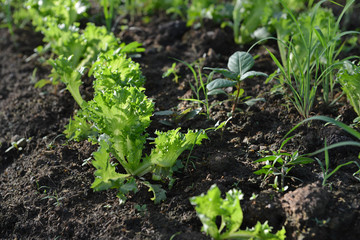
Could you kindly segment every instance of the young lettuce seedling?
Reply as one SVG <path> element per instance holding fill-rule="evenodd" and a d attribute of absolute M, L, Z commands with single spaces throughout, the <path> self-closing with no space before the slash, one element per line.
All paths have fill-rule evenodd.
<path fill-rule="evenodd" d="M 86 68 L 98 67 L 100 72 L 99 76 L 103 74 L 103 78 L 124 79 L 128 81 L 141 81 L 140 84 L 145 80 L 138 75 L 131 78 L 125 78 L 134 70 L 127 65 L 135 65 L 129 63 L 130 60 L 126 59 L 126 54 L 143 51 L 139 43 L 135 42 L 126 45 L 124 44 L 118 44 L 118 39 L 111 33 L 107 33 L 105 27 L 97 27 L 93 24 L 89 23 L 81 35 L 78 31 L 65 31 L 63 37 L 54 42 L 54 46 L 52 48 L 59 57 L 55 60 L 51 59 L 47 61 L 53 66 L 52 75 L 54 86 L 59 82 L 54 79 L 60 78 L 79 105 L 80 107 L 84 103 L 80 94 L 79 88 L 82 83 L 81 80 L 81 76 Z M 98 63 L 92 65 L 101 53 L 107 52 L 107 55 L 100 55 L 108 61 L 112 61 L 109 69 L 105 66 L 105 61 L 101 60 L 104 64 L 100 67 Z M 122 57 L 115 59 L 111 56 L 122 53 Z M 123 71 L 117 73 L 117 68 L 122 67 Z M 37 86 L 41 86 L 47 83 L 37 83 Z M 119 66 L 122 64 L 126 66 L 126 67 Z M 90 73 L 91 74 L 93 70 L 91 68 Z"/>
<path fill-rule="evenodd" d="M 86 16 L 86 11 L 88 7 L 88 4 L 83 4 L 88 1 L 74 0 L 44 0 L 40 1 L 36 0 L 25 0 L 24 5 L 26 9 L 27 16 L 30 16 L 32 23 L 36 28 L 36 31 L 42 31 L 48 28 L 48 23 L 50 18 L 56 19 L 55 26 L 62 25 L 67 29 L 76 21 L 82 17 Z"/>
<path fill-rule="evenodd" d="M 207 67 L 205 68 L 221 74 L 226 78 L 224 79 L 222 78 L 216 79 L 211 82 L 206 86 L 209 91 L 207 95 L 223 94 L 227 94 L 222 88 L 234 86 L 236 87 L 235 96 L 236 96 L 232 107 L 232 114 L 234 114 L 237 103 L 238 105 L 239 98 L 243 92 L 241 88 L 241 83 L 243 80 L 257 76 L 262 76 L 267 77 L 267 74 L 261 72 L 253 71 L 248 71 L 254 66 L 254 60 L 252 56 L 247 52 L 242 52 L 238 51 L 231 55 L 228 61 L 228 69 L 220 68 L 211 68 Z"/>
<path fill-rule="evenodd" d="M 217 240 L 224 239 L 262 239 L 284 240 L 286 231 L 285 231 L 284 227 L 275 234 L 271 234 L 272 227 L 269 226 L 267 222 L 262 224 L 258 221 L 254 228 L 243 230 L 239 230 L 243 221 L 243 212 L 240 205 L 240 200 L 242 200 L 244 195 L 240 190 L 233 189 L 227 192 L 225 199 L 221 198 L 221 193 L 219 189 L 216 185 L 212 185 L 205 196 L 205 193 L 190 199 L 191 204 L 195 206 L 195 210 L 203 225 L 202 230 L 208 235 Z M 221 221 L 220 226 L 217 220 L 220 216 Z"/>

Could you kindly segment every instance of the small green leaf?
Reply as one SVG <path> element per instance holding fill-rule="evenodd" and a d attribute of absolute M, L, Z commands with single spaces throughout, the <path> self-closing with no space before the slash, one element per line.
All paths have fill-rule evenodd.
<path fill-rule="evenodd" d="M 260 169 L 258 170 L 253 173 L 257 175 L 261 175 L 265 174 L 265 175 L 269 174 L 273 172 L 271 169 L 269 172 L 269 170 L 271 166 L 269 165 L 264 166 L 262 169 Z"/>
<path fill-rule="evenodd" d="M 207 89 L 211 91 L 212 90 L 216 89 L 229 87 L 231 86 L 235 86 L 237 82 L 235 81 L 224 79 L 216 79 L 214 80 L 207 85 Z"/>
<path fill-rule="evenodd" d="M 132 191 L 132 192 L 136 193 L 138 190 L 136 182 L 134 178 L 130 178 L 126 183 L 121 186 L 120 187 L 118 190 L 117 197 L 119 198 L 120 204 L 124 204 L 127 199 L 126 195 L 130 192 Z"/>
<path fill-rule="evenodd" d="M 43 79 L 39 80 L 37 83 L 36 81 L 35 88 L 41 88 L 48 84 L 51 84 L 51 81 L 46 79 Z"/>
<path fill-rule="evenodd" d="M 236 72 L 233 72 L 227 69 L 221 68 L 214 68 L 204 67 L 205 70 L 212 70 L 214 72 L 222 74 L 227 78 L 232 79 L 236 79 L 238 75 Z"/>
<path fill-rule="evenodd" d="M 256 99 L 251 99 L 244 102 L 245 104 L 249 106 L 253 106 L 255 104 L 260 101 L 265 102 L 265 99 L 263 98 L 254 98 Z"/>
<path fill-rule="evenodd" d="M 247 72 L 241 76 L 240 81 L 241 81 L 247 78 L 251 78 L 257 76 L 269 77 L 268 76 L 268 75 L 262 72 L 252 71 L 248 71 L 250 72 Z"/>
<path fill-rule="evenodd" d="M 160 203 L 160 202 L 165 200 L 166 198 L 166 191 L 163 189 L 162 189 L 161 185 L 157 184 L 152 184 L 146 181 L 142 182 L 148 187 L 149 187 L 149 191 L 153 192 L 153 197 L 150 199 L 156 204 Z"/>
<path fill-rule="evenodd" d="M 226 95 L 227 94 L 224 90 L 220 89 L 215 89 L 210 91 L 206 94 L 209 96 L 214 95 L 225 94 Z"/>
<path fill-rule="evenodd" d="M 154 112 L 154 115 L 159 116 L 169 116 L 175 114 L 175 112 L 170 110 L 166 110 L 162 111 Z"/>

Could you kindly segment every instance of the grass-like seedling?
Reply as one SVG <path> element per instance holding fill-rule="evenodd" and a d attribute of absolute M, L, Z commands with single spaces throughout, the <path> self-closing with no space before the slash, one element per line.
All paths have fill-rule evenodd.
<path fill-rule="evenodd" d="M 353 58 L 351 57 L 342 60 L 338 60 L 337 58 L 343 49 L 344 44 L 339 44 L 341 39 L 348 35 L 358 35 L 360 32 L 356 31 L 350 31 L 340 32 L 340 23 L 344 15 L 350 8 L 354 4 L 355 0 L 347 1 L 340 15 L 334 24 L 332 18 L 327 18 L 327 26 L 322 29 L 315 25 L 315 33 L 321 45 L 321 51 L 318 56 L 323 59 L 320 68 L 323 73 L 320 77 L 321 77 L 323 96 L 324 102 L 329 105 L 332 101 L 335 102 L 334 95 L 334 87 L 337 82 L 335 76 L 335 70 L 341 67 L 346 61 L 346 59 Z"/>
<path fill-rule="evenodd" d="M 307 154 L 305 155 L 309 157 L 314 156 L 320 153 L 325 153 L 325 158 L 324 165 L 319 159 L 315 158 L 315 159 L 320 166 L 323 174 L 323 180 L 322 184 L 325 185 L 327 184 L 327 180 L 341 168 L 348 165 L 353 164 L 357 165 L 359 168 L 353 175 L 356 179 L 360 180 L 358 176 L 360 173 L 360 163 L 356 160 L 347 162 L 343 164 L 338 165 L 330 172 L 330 163 L 328 150 L 340 147 L 348 146 L 352 146 L 360 148 L 360 132 L 359 132 L 347 125 L 341 122 L 331 118 L 324 116 L 315 116 L 304 120 L 292 128 L 285 136 L 286 137 L 294 131 L 301 125 L 305 123 L 310 121 L 317 120 L 323 121 L 337 126 L 348 133 L 352 135 L 358 141 L 348 141 L 340 142 L 327 146 L 326 141 L 324 148 L 318 150 L 312 153 Z M 360 151 L 358 157 L 360 161 Z"/>
<path fill-rule="evenodd" d="M 278 75 L 279 83 L 286 89 L 290 90 L 291 94 L 289 98 L 299 113 L 305 118 L 309 117 L 311 111 L 315 100 L 318 87 L 322 85 L 323 95 L 324 102 L 328 104 L 332 99 L 335 84 L 334 71 L 341 66 L 346 59 L 341 60 L 337 60 L 337 57 L 341 51 L 342 47 L 338 48 L 339 40 L 346 35 L 355 33 L 357 32 L 340 32 L 339 25 L 342 16 L 354 1 L 349 1 L 337 21 L 335 19 L 331 12 L 320 7 L 324 0 L 317 3 L 310 11 L 302 13 L 299 17 L 296 17 L 287 6 L 284 1 L 281 1 L 289 18 L 281 18 L 273 21 L 273 25 L 277 32 L 277 39 L 281 61 L 272 53 L 268 51 L 271 57 L 278 67 L 280 74 L 274 73 L 271 77 Z M 297 32 L 293 35 L 293 29 Z"/>
<path fill-rule="evenodd" d="M 1 16 L 2 14 L 0 15 L 0 20 L 2 20 L 0 23 L 0 28 L 4 27 L 3 26 L 7 27 L 11 35 L 15 34 L 14 33 L 13 28 L 13 23 L 11 7 L 11 1 L 9 0 L 1 0 L 0 3 L 0 13 L 3 12 L 5 16 Z M 4 20 L 1 19 L 2 17 Z M 5 23 L 2 23 L 3 22 Z"/>
<path fill-rule="evenodd" d="M 315 159 L 319 165 L 321 169 L 323 178 L 322 185 L 325 186 L 328 184 L 327 180 L 341 168 L 348 165 L 352 164 L 356 164 L 359 168 L 359 172 L 358 170 L 355 174 L 354 172 L 354 176 L 360 172 L 360 164 L 355 161 L 351 161 L 341 164 L 337 166 L 331 171 L 330 170 L 330 159 L 328 150 L 329 150 L 326 143 L 326 138 L 325 141 L 325 147 L 320 151 L 324 151 L 325 157 L 324 163 L 319 159 L 315 157 Z"/>
<path fill-rule="evenodd" d="M 178 60 L 176 60 L 186 65 L 191 71 L 194 77 L 195 83 L 194 85 L 190 82 L 189 82 L 191 90 L 195 94 L 195 98 L 180 99 L 180 100 L 189 101 L 193 102 L 198 104 L 199 108 L 204 109 L 206 117 L 209 119 L 210 117 L 210 111 L 212 107 L 217 104 L 211 104 L 208 97 L 209 93 L 207 87 L 208 85 L 212 80 L 214 73 L 210 73 L 209 75 L 202 73 L 200 63 L 195 63 L 197 70 L 197 72 L 195 69 L 192 65 L 184 61 Z"/>
<path fill-rule="evenodd" d="M 240 230 L 243 220 L 243 212 L 240 203 L 244 196 L 241 190 L 233 189 L 227 192 L 224 200 L 221 196 L 221 193 L 219 189 L 215 184 L 207 192 L 207 193 L 190 199 L 191 204 L 195 206 L 195 210 L 203 225 L 202 230 L 203 231 L 212 238 L 217 240 L 224 239 L 261 239 L 259 240 L 271 239 L 276 240 L 285 239 L 285 228 L 283 228 L 274 234 L 271 232 L 273 228 L 269 226 L 267 222 L 262 224 L 259 222 L 252 228 L 244 230 Z"/>
<path fill-rule="evenodd" d="M 106 27 L 109 33 L 111 31 L 111 27 L 114 15 L 115 10 L 119 7 L 122 1 L 120 0 L 99 0 L 100 4 L 103 8 L 104 18 L 105 16 Z"/>
<path fill-rule="evenodd" d="M 219 78 L 212 81 L 206 85 L 208 95 L 222 94 L 226 94 L 223 88 L 235 86 L 236 90 L 234 94 L 235 96 L 232 108 L 232 114 L 234 114 L 236 106 L 238 103 L 240 98 L 244 91 L 241 87 L 241 84 L 243 80 L 257 76 L 262 76 L 267 77 L 266 73 L 255 71 L 250 71 L 254 64 L 254 59 L 250 53 L 246 52 L 242 52 L 238 51 L 233 54 L 230 57 L 227 65 L 228 69 L 220 68 L 212 68 L 206 67 L 205 69 L 211 70 L 214 72 L 222 74 L 226 78 Z"/>
<path fill-rule="evenodd" d="M 290 178 L 295 179 L 301 181 L 301 180 L 289 174 L 292 168 L 297 165 L 301 165 L 310 163 L 314 161 L 314 160 L 304 155 L 300 155 L 298 151 L 296 151 L 293 153 L 289 153 L 282 150 L 284 146 L 288 141 L 294 137 L 294 135 L 284 140 L 281 145 L 278 151 L 273 151 L 273 153 L 255 161 L 255 163 L 265 163 L 265 165 L 261 167 L 261 169 L 254 172 L 255 174 L 260 175 L 264 175 L 262 184 L 266 184 L 270 177 L 274 177 L 274 181 L 271 185 L 272 187 L 281 192 L 286 191 L 287 187 L 285 184 L 285 178 Z M 280 176 L 280 184 L 278 179 Z"/>
<path fill-rule="evenodd" d="M 316 58 L 315 63 L 311 59 L 316 55 L 316 51 L 318 44 L 313 38 L 314 32 L 313 33 L 314 26 L 315 12 L 310 19 L 310 26 L 303 28 L 301 23 L 295 19 L 295 17 L 289 10 L 289 14 L 295 23 L 294 26 L 298 29 L 297 38 L 298 43 L 294 42 L 294 35 L 290 40 L 288 26 L 292 20 L 286 19 L 280 19 L 281 23 L 276 24 L 279 50 L 280 50 L 281 62 L 276 58 L 274 54 L 269 51 L 268 52 L 280 71 L 279 80 L 281 85 L 290 89 L 292 94 L 289 98 L 297 110 L 304 118 L 308 117 L 312 109 L 318 85 L 320 84 L 320 80 L 318 76 L 320 65 L 320 59 Z M 315 67 L 315 77 L 312 71 Z M 297 46 L 301 46 L 300 50 L 298 50 Z"/>

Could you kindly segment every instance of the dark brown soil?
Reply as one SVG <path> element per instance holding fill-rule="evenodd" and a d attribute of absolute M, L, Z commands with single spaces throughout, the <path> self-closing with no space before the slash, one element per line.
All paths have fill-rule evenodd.
<path fill-rule="evenodd" d="M 224 192 L 234 188 L 240 188 L 245 194 L 242 206 L 244 213 L 243 228 L 255 225 L 257 221 L 266 221 L 277 230 L 285 226 L 288 239 L 358 239 L 360 235 L 360 183 L 351 175 L 357 170 L 354 165 L 343 167 L 329 179 L 330 186 L 321 187 L 321 169 L 317 163 L 294 167 L 290 175 L 302 180 L 287 179 L 288 190 L 281 194 L 267 185 L 262 185 L 262 178 L 252 173 L 260 167 L 252 162 L 261 157 L 260 151 L 278 150 L 284 134 L 302 119 L 281 94 L 270 94 L 271 84 L 264 84 L 264 79 L 248 79 L 243 84 L 246 95 L 265 98 L 266 102 L 259 102 L 252 106 L 238 105 L 243 111 L 238 111 L 229 122 L 223 133 L 209 133 L 210 139 L 194 150 L 188 169 L 175 173 L 176 181 L 172 189 L 167 191 L 167 200 L 155 206 L 146 187 L 130 197 L 125 204 L 120 205 L 115 191 L 93 192 L 90 186 L 94 178 L 94 169 L 88 160 L 97 147 L 87 142 L 67 142 L 62 133 L 65 126 L 77 107 L 70 94 L 62 89 L 54 94 L 51 86 L 35 90 L 34 82 L 47 76 L 50 68 L 41 64 L 38 57 L 30 58 L 35 47 L 41 44 L 42 37 L 31 30 L 18 30 L 12 38 L 5 29 L 1 29 L 0 52 L 0 214 L 0 239 L 171 239 L 209 239 L 201 231 L 201 223 L 189 201 L 190 197 L 205 193 L 214 183 Z M 173 63 L 175 58 L 190 62 L 203 58 L 203 66 L 216 67 L 225 67 L 229 56 L 236 50 L 247 50 L 247 46 L 242 48 L 233 43 L 231 32 L 208 23 L 200 29 L 187 28 L 183 22 L 161 17 L 146 25 L 139 21 L 131 25 L 129 29 L 117 34 L 123 41 L 129 42 L 135 40 L 144 44 L 146 51 L 138 60 L 147 79 L 146 94 L 155 101 L 157 111 L 173 109 L 183 109 L 193 106 L 178 99 L 191 96 L 189 82 L 195 80 L 184 64 L 178 64 L 180 80 L 177 84 L 170 78 L 162 78 L 162 73 Z M 299 128 L 299 135 L 287 144 L 285 151 L 306 153 L 322 148 L 325 138 L 334 140 L 350 138 L 342 132 L 321 122 L 315 122 Z M 204 129 L 215 125 L 216 121 L 224 121 L 231 110 L 229 102 L 213 107 L 208 121 L 203 115 L 176 124 L 183 128 Z M 357 116 L 344 98 L 329 109 L 316 104 L 312 115 L 341 116 L 340 120 L 348 124 Z M 258 55 L 254 69 L 271 74 L 275 68 L 264 47 L 260 46 L 251 51 L 252 55 Z M 357 159 L 358 149 L 338 149 L 330 152 L 331 168 L 347 161 Z M 159 121 L 165 118 L 156 115 L 149 130 L 150 134 L 157 129 L 170 129 Z M 146 204 L 146 211 L 140 213 L 134 206 Z M 22 139 L 19 149 L 15 148 L 10 149 L 12 143 Z M 254 192 L 259 196 L 254 200 L 248 200 Z M 87 87 L 83 89 L 83 95 L 90 94 Z M 268 43 L 265 47 L 275 49 L 275 45 Z M 210 98 L 211 102 L 222 100 L 218 98 Z M 182 156 L 185 164 L 187 155 Z M 33 75 L 35 67 L 38 71 Z"/>

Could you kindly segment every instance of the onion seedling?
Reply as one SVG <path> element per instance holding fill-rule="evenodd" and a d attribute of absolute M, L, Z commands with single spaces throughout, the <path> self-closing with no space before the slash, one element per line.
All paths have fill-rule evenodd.
<path fill-rule="evenodd" d="M 285 136 L 286 137 L 300 126 L 306 122 L 314 120 L 318 120 L 333 124 L 337 126 L 351 135 L 359 141 L 346 141 L 340 142 L 327 146 L 325 141 L 325 147 L 314 152 L 306 155 L 309 156 L 313 156 L 323 152 L 325 153 L 325 166 L 319 159 L 315 158 L 321 168 L 323 175 L 323 180 L 322 185 L 326 185 L 327 179 L 335 173 L 341 168 L 350 164 L 355 164 L 359 169 L 353 175 L 356 179 L 360 181 L 359 177 L 360 173 L 360 165 L 358 161 L 349 161 L 343 164 L 338 165 L 335 169 L 330 172 L 329 167 L 330 164 L 328 150 L 340 147 L 349 146 L 360 148 L 360 132 L 359 132 L 347 125 L 343 123 L 328 117 L 322 116 L 314 116 L 304 120 L 299 123 L 288 132 Z M 358 157 L 360 160 L 360 151 Z"/>

